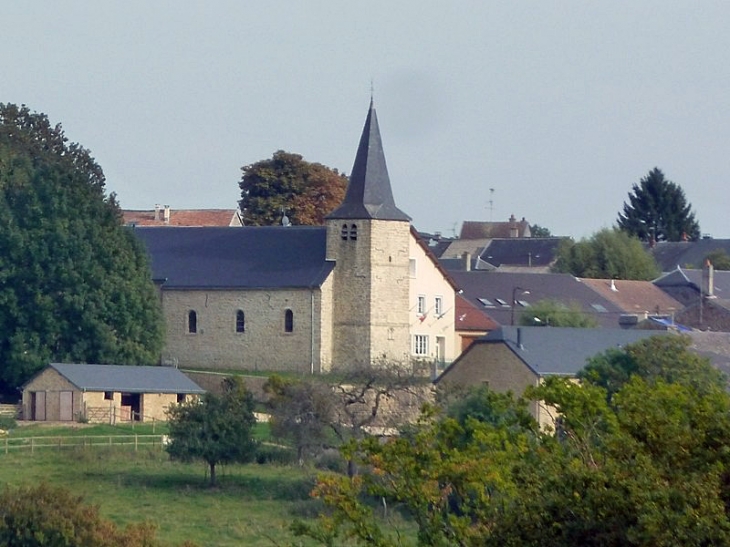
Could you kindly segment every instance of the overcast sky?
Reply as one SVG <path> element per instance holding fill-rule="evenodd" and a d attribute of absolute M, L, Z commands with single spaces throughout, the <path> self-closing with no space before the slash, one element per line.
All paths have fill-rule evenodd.
<path fill-rule="evenodd" d="M 372 83 L 394 196 L 399 207 L 413 217 L 415 228 L 452 235 L 464 220 L 505 220 L 512 214 L 549 228 L 554 234 L 582 237 L 613 224 L 633 184 L 656 166 L 683 188 L 696 213 L 703 233 L 729 238 L 730 107 L 730 1 L 611 1 L 438 2 L 425 0 L 347 2 L 342 0 L 245 2 L 241 1 L 8 1 L 2 2 L 0 42 L 0 102 L 22 103 L 62 124 L 69 139 L 89 148 L 107 175 L 107 186 L 127 209 L 151 209 L 156 202 L 176 208 L 236 208 L 241 166 L 268 158 L 279 148 L 349 173 L 369 104 Z"/>

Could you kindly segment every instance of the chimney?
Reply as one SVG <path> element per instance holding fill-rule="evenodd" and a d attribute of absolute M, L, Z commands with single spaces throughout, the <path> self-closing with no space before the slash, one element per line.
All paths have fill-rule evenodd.
<path fill-rule="evenodd" d="M 470 253 L 465 251 L 462 255 L 462 262 L 463 270 L 469 272 L 467 271 L 471 271 L 471 255 Z"/>
<path fill-rule="evenodd" d="M 515 214 L 512 214 L 509 219 L 509 237 L 511 238 L 515 238 L 519 236 L 519 232 L 516 219 L 514 215 Z"/>
<path fill-rule="evenodd" d="M 522 329 L 521 327 L 517 327 L 517 345 L 519 349 L 524 349 L 523 345 L 522 344 Z"/>
<path fill-rule="evenodd" d="M 154 221 L 159 221 L 160 219 L 160 214 L 161 208 L 160 204 L 155 204 L 154 213 Z"/>
<path fill-rule="evenodd" d="M 613 279 L 611 279 L 610 284 L 610 290 L 614 292 L 618 292 L 618 290 L 615 284 L 615 280 Z"/>
<path fill-rule="evenodd" d="M 712 264 L 709 259 L 706 259 L 705 264 L 703 269 L 702 282 L 702 295 L 710 298 L 714 297 L 714 268 Z"/>
<path fill-rule="evenodd" d="M 170 210 L 170 206 L 165 204 L 164 209 L 164 223 L 169 225 L 171 212 Z"/>

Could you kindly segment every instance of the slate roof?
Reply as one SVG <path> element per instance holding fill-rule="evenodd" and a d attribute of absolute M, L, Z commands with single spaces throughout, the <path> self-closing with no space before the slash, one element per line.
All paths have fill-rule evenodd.
<path fill-rule="evenodd" d="M 713 251 L 718 250 L 723 250 L 730 255 L 730 239 L 701 239 L 696 241 L 678 242 L 658 242 L 654 247 L 649 249 L 650 252 L 663 272 L 668 272 L 674 270 L 679 267 L 684 268 L 692 268 L 701 269 L 704 264 L 705 257 Z"/>
<path fill-rule="evenodd" d="M 702 284 L 703 271 L 700 269 L 688 269 L 676 268 L 675 270 L 667 273 L 652 282 L 666 293 L 686 306 L 692 305 L 698 301 Z M 730 299 L 730 271 L 721 271 L 715 270 L 713 277 L 713 295 L 720 299 Z"/>
<path fill-rule="evenodd" d="M 610 301 L 627 313 L 672 314 L 682 309 L 683 305 L 649 281 L 627 280 L 592 279 L 583 278 L 582 282 Z"/>
<path fill-rule="evenodd" d="M 369 109 L 352 170 L 345 198 L 340 206 L 326 217 L 330 219 L 366 219 L 410 221 L 410 217 L 395 206 L 390 182 L 375 108 L 372 99 Z"/>
<path fill-rule="evenodd" d="M 618 348 L 652 336 L 674 335 L 660 331 L 613 329 L 556 328 L 552 327 L 509 327 L 503 326 L 476 340 L 470 350 L 481 344 L 505 343 L 535 374 L 542 376 L 556 375 L 575 376 L 586 364 L 588 359 L 611 348 Z M 519 330 L 521 345 L 517 343 Z M 458 364 L 457 359 L 452 366 Z"/>
<path fill-rule="evenodd" d="M 123 221 L 125 225 L 166 227 L 171 226 L 189 226 L 193 227 L 214 226 L 224 227 L 233 226 L 243 226 L 237 209 L 199 209 L 197 210 L 171 210 L 169 223 L 163 220 L 164 210 L 157 212 L 159 220 L 155 220 L 155 210 L 123 210 Z"/>
<path fill-rule="evenodd" d="M 274 226 L 270 227 L 230 227 L 226 228 L 204 227 L 134 228 L 134 234 L 144 243 L 151 258 L 153 278 L 156 282 L 163 282 L 164 289 L 249 289 L 310 288 L 320 286 L 334 268 L 334 262 L 326 260 L 326 228 L 318 226 Z"/>
<path fill-rule="evenodd" d="M 486 271 L 451 271 L 450 273 L 459 288 L 463 290 L 463 296 L 500 324 L 510 325 L 512 310 L 511 302 L 513 288 L 518 287 L 529 290 L 531 294 L 517 294 L 516 299 L 529 305 L 539 300 L 552 299 L 568 304 L 576 303 L 586 315 L 593 317 L 603 327 L 617 327 L 619 318 L 624 311 L 589 287 L 579 279 L 569 274 L 537 273 Z M 517 322 L 520 314 L 529 309 L 519 303 L 515 309 L 515 322 Z M 497 299 L 503 300 L 503 305 Z M 479 300 L 486 300 L 488 304 Z"/>
<path fill-rule="evenodd" d="M 506 238 L 492 239 L 479 255 L 482 260 L 494 266 L 499 267 L 505 265 L 511 266 L 540 267 L 553 265 L 557 257 L 557 250 L 560 243 L 565 238 L 557 237 L 549 237 L 547 238 Z"/>
<path fill-rule="evenodd" d="M 49 365 L 80 390 L 89 391 L 109 391 L 135 393 L 178 393 L 201 394 L 206 392 L 179 370 L 173 367 L 155 366 L 135 366 L 84 364 L 67 364 L 53 363 Z"/>

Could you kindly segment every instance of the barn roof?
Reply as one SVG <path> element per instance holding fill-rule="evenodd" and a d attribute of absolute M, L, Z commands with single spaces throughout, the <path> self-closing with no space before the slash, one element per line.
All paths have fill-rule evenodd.
<path fill-rule="evenodd" d="M 135 366 L 88 364 L 73 364 L 53 363 L 48 365 L 78 388 L 85 391 L 109 391 L 135 393 L 174 393 L 203 394 L 204 390 L 179 370 L 173 367 L 157 366 Z"/>

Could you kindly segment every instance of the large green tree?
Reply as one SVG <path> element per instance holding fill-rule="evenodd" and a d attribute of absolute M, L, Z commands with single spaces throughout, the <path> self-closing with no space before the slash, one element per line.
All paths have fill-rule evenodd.
<path fill-rule="evenodd" d="M 320 225 L 324 223 L 324 217 L 340 204 L 345 195 L 348 181 L 346 176 L 321 164 L 306 162 L 301 155 L 278 150 L 271 159 L 267 159 L 242 167 L 243 174 L 239 184 L 241 191 L 241 198 L 239 205 L 245 225 L 280 225 L 285 214 L 293 225 Z"/>
<path fill-rule="evenodd" d="M 659 269 L 653 258 L 644 248 L 638 239 L 630 236 L 625 232 L 615 229 L 602 229 L 591 236 L 576 242 L 566 239 L 559 244 L 554 271 L 565 273 L 570 273 L 578 277 L 606 279 L 619 279 L 650 280 L 656 278 L 659 274 Z"/>
<path fill-rule="evenodd" d="M 200 460 L 207 463 L 210 473 L 209 478 L 211 487 L 216 484 L 216 470 L 218 464 L 250 462 L 255 456 L 258 444 L 253 438 L 253 428 L 256 422 L 253 396 L 246 388 L 240 377 L 228 377 L 224 382 L 222 396 L 209 392 L 205 393 L 200 400 L 193 400 L 173 406 L 168 411 L 168 421 L 170 442 L 166 448 L 172 459 L 187 462 Z"/>
<path fill-rule="evenodd" d="M 389 441 L 368 439 L 346 446 L 346 453 L 364 463 L 367 471 L 353 478 L 332 474 L 321 477 L 314 492 L 331 510 L 316 525 L 295 523 L 294 531 L 334 547 L 353 537 L 356 544 L 385 547 L 416 546 L 623 546 L 730 545 L 730 398 L 723 383 L 705 369 L 704 363 L 688 352 L 684 338 L 674 344 L 659 338 L 625 350 L 641 364 L 609 397 L 605 389 L 589 380 L 579 384 L 570 379 L 553 377 L 527 391 L 526 397 L 542 400 L 560 416 L 555 432 L 540 430 L 526 413 L 523 402 L 481 387 L 456 403 L 443 415 L 429 409 L 418 426 Z M 414 538 L 382 509 L 394 505 L 412 518 L 417 530 Z"/>
<path fill-rule="evenodd" d="M 678 184 L 666 179 L 662 171 L 655 167 L 633 187 L 629 195 L 629 203 L 624 202 L 623 211 L 619 213 L 617 223 L 619 228 L 644 241 L 679 241 L 686 238 L 696 241 L 700 236 L 700 227 L 682 189 Z"/>
<path fill-rule="evenodd" d="M 69 143 L 60 125 L 53 126 L 45 115 L 11 104 L 0 104 L 0 332 L 0 391 L 11 392 L 50 361 L 128 364 L 151 364 L 158 359 L 163 339 L 162 315 L 150 272 L 146 253 L 132 233 L 121 224 L 121 213 L 114 195 L 105 194 L 105 180 L 102 170 L 86 149 L 75 143 Z"/>

